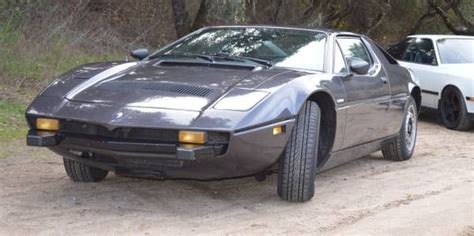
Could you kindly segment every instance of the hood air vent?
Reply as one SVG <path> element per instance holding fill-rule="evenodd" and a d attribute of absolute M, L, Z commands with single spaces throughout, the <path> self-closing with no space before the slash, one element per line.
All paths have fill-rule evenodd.
<path fill-rule="evenodd" d="M 182 84 L 170 82 L 141 81 L 116 80 L 110 81 L 99 85 L 98 87 L 103 89 L 115 91 L 122 90 L 136 90 L 157 91 L 174 93 L 194 96 L 203 97 L 209 97 L 213 94 L 214 90 L 209 88 L 197 85 L 189 84 Z"/>

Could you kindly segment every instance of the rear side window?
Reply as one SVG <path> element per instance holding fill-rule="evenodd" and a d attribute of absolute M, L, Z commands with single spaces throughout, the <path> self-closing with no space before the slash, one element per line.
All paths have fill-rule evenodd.
<path fill-rule="evenodd" d="M 338 38 L 337 41 L 338 42 L 346 61 L 350 61 L 351 58 L 357 58 L 365 61 L 372 66 L 373 62 L 369 54 L 367 49 L 364 44 L 361 40 L 360 38 Z"/>

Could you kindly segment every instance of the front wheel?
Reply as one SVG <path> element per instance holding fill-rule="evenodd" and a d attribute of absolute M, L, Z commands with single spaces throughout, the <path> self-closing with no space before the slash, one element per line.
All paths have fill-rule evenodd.
<path fill-rule="evenodd" d="M 63 158 L 64 166 L 67 173 L 70 178 L 71 179 L 76 182 L 98 182 L 103 180 L 107 176 L 108 172 L 109 171 L 97 168 L 78 162 L 69 159 Z"/>
<path fill-rule="evenodd" d="M 384 158 L 389 160 L 396 161 L 404 161 L 410 159 L 413 154 L 416 142 L 417 132 L 417 119 L 418 115 L 415 101 L 411 96 L 407 103 L 407 108 L 403 122 L 402 126 L 398 135 L 392 142 L 386 144 L 382 147 L 382 151 Z"/>
<path fill-rule="evenodd" d="M 316 172 L 317 159 L 320 123 L 320 109 L 316 102 L 307 101 L 300 112 L 296 119 L 295 124 L 291 133 L 280 163 L 280 168 L 278 178 L 278 194 L 282 199 L 293 202 L 304 202 L 310 200 L 314 194 L 314 184 Z"/>
<path fill-rule="evenodd" d="M 453 87 L 447 87 L 444 91 L 441 98 L 439 106 L 439 111 L 441 119 L 446 127 L 450 129 L 459 130 L 469 130 L 472 126 L 472 122 L 468 120 L 467 115 L 467 111 L 464 99 L 461 93 L 457 88 Z"/>

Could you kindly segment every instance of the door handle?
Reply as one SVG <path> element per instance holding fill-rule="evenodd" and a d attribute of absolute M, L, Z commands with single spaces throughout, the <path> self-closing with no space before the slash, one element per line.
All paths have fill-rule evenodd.
<path fill-rule="evenodd" d="M 387 77 L 383 76 L 379 78 L 381 79 L 379 80 L 381 80 L 385 85 L 388 81 Z"/>

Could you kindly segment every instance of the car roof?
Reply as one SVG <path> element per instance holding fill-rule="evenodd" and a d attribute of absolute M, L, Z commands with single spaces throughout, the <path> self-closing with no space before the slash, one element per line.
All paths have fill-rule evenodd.
<path fill-rule="evenodd" d="M 407 37 L 415 38 L 413 37 L 422 38 L 427 38 L 435 40 L 442 39 L 474 39 L 474 36 L 460 35 L 451 35 L 447 34 L 443 35 L 439 34 L 420 34 L 416 35 L 411 35 Z"/>
<path fill-rule="evenodd" d="M 220 25 L 216 26 L 211 26 L 205 27 L 202 29 L 217 28 L 247 28 L 245 27 L 252 28 L 267 28 L 280 29 L 301 30 L 315 31 L 322 32 L 329 34 L 344 35 L 361 36 L 363 36 L 358 34 L 350 32 L 335 30 L 336 29 L 320 28 L 299 27 L 291 26 L 283 26 L 263 25 Z"/>

